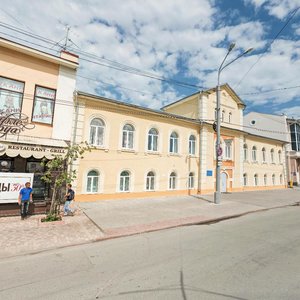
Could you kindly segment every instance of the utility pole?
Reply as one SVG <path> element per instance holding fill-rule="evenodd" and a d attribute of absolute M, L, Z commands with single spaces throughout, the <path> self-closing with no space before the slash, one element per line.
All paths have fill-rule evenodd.
<path fill-rule="evenodd" d="M 222 150 L 220 140 L 221 142 L 221 135 L 220 131 L 221 127 L 220 122 L 221 124 L 220 115 L 221 104 L 220 95 L 220 75 L 222 71 L 224 69 L 235 61 L 248 53 L 254 49 L 252 48 L 251 48 L 247 50 L 228 63 L 223 66 L 223 65 L 231 51 L 235 48 L 235 43 L 231 43 L 225 56 L 218 70 L 218 74 L 216 92 L 216 130 L 217 134 L 216 145 L 215 152 L 216 150 L 216 189 L 214 195 L 214 202 L 215 204 L 219 204 L 221 199 L 220 178 L 221 173 L 222 157 Z"/>

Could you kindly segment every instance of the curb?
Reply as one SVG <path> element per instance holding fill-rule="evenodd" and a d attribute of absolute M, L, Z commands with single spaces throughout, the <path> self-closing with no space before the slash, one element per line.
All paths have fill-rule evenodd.
<path fill-rule="evenodd" d="M 107 235 L 108 230 L 103 232 L 105 236 L 97 239 L 97 241 L 101 241 L 124 237 L 131 236 L 139 234 L 148 233 L 162 230 L 180 227 L 197 225 L 212 224 L 217 223 L 221 221 L 232 219 L 244 216 L 250 214 L 254 213 L 267 211 L 269 210 L 287 207 L 296 206 L 300 204 L 294 203 L 295 204 L 290 204 L 273 207 L 260 209 L 244 212 L 245 213 L 234 214 L 217 218 L 213 218 L 205 220 L 200 221 L 196 221 L 181 223 L 174 225 L 167 224 L 158 228 L 152 227 L 150 226 L 158 223 L 146 224 L 135 226 L 126 227 L 130 230 L 136 227 L 146 226 L 150 228 L 141 231 L 141 230 L 133 232 L 126 232 L 126 228 L 120 228 L 114 229 L 115 233 L 109 234 Z M 116 231 L 120 230 L 119 233 Z M 180 218 L 176 220 L 181 220 Z"/>
<path fill-rule="evenodd" d="M 117 229 L 109 229 L 105 231 L 101 228 L 90 218 L 87 215 L 83 210 L 83 212 L 88 218 L 105 236 L 87 241 L 72 244 L 56 247 L 45 249 L 38 250 L 26 253 L 19 254 L 10 256 L 0 257 L 0 259 L 10 259 L 16 257 L 27 255 L 33 255 L 50 251 L 62 249 L 69 247 L 85 245 L 88 244 L 108 240 L 124 237 L 153 232 L 162 230 L 187 226 L 211 224 L 217 223 L 222 221 L 236 218 L 244 216 L 249 214 L 287 207 L 298 206 L 300 205 L 300 202 L 294 202 L 296 203 L 278 206 L 267 208 L 263 208 L 245 212 L 243 213 L 229 215 L 216 218 L 212 218 L 200 221 L 190 221 L 182 222 L 182 220 L 191 218 L 176 219 L 168 222 L 158 222 L 147 224 L 141 224 L 133 226 L 116 228 Z M 144 225 L 144 231 L 137 228 L 143 227 Z"/>

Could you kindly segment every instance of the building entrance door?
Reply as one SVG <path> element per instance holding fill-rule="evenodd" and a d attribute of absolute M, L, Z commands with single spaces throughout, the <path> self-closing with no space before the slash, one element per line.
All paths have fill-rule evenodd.
<path fill-rule="evenodd" d="M 227 192 L 227 174 L 223 172 L 222 174 L 221 172 L 221 193 L 223 193 Z"/>

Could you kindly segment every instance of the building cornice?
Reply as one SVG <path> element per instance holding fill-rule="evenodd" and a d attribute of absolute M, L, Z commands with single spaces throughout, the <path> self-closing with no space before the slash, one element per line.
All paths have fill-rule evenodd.
<path fill-rule="evenodd" d="M 35 49 L 15 42 L 5 39 L 1 37 L 0 40 L 0 47 L 6 48 L 17 52 L 25 54 L 29 56 L 33 57 L 46 61 L 59 65 L 60 65 L 73 69 L 77 69 L 78 65 L 78 62 L 75 62 L 74 59 L 70 60 L 65 58 L 63 58 Z M 65 52 L 61 53 L 69 55 L 75 58 L 77 55 L 72 54 Z"/>

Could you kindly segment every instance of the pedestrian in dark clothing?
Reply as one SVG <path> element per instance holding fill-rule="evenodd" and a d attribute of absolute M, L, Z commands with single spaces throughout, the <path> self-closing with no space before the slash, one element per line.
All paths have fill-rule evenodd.
<path fill-rule="evenodd" d="M 25 185 L 25 187 L 21 189 L 19 194 L 18 201 L 20 208 L 21 219 L 24 220 L 27 215 L 28 215 L 29 203 L 32 203 L 32 188 L 29 186 L 31 185 L 30 182 L 26 182 Z"/>
<path fill-rule="evenodd" d="M 73 215 L 73 213 L 70 207 L 71 202 L 73 201 L 75 197 L 75 193 L 73 189 L 71 184 L 68 184 L 67 187 L 67 192 L 65 196 L 64 214 L 64 216 L 71 215 Z"/>

